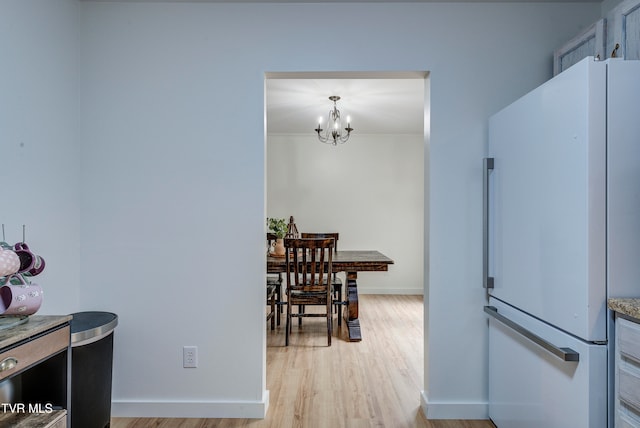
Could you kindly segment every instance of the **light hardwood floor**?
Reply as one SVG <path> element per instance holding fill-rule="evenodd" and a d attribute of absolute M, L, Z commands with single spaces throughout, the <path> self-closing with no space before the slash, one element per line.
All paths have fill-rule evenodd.
<path fill-rule="evenodd" d="M 495 428 L 491 421 L 426 420 L 420 409 L 420 393 L 423 389 L 423 296 L 361 295 L 359 299 L 359 314 L 363 338 L 361 342 L 352 343 L 347 341 L 344 326 L 339 331 L 336 324 L 331 348 L 326 346 L 326 322 L 324 318 L 306 318 L 301 329 L 294 323 L 289 347 L 284 347 L 284 323 L 274 331 L 267 330 L 267 388 L 270 392 L 270 406 L 265 419 L 209 419 L 113 418 L 111 428 L 211 428 L 215 427 L 334 428 L 386 427 L 391 428 Z"/>

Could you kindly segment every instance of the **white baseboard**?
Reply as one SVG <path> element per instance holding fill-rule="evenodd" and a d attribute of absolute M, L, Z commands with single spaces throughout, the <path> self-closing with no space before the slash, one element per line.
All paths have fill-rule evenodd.
<path fill-rule="evenodd" d="M 421 391 L 421 409 L 427 419 L 449 419 L 472 420 L 485 420 L 489 419 L 488 412 L 488 403 L 484 402 L 439 402 L 429 401 L 428 397 L 425 391 Z"/>
<path fill-rule="evenodd" d="M 393 289 L 384 288 L 369 288 L 358 285 L 358 294 L 378 294 L 401 295 L 424 295 L 424 288 Z"/>
<path fill-rule="evenodd" d="M 174 418 L 235 418 L 264 419 L 269 406 L 269 391 L 266 390 L 262 401 L 237 401 L 231 402 L 201 401 L 181 401 L 177 402 L 169 401 L 113 401 L 111 412 L 113 417 Z"/>

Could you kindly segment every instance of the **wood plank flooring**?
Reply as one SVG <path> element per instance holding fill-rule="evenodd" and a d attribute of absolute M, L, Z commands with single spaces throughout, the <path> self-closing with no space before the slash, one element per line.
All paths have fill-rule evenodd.
<path fill-rule="evenodd" d="M 359 314 L 363 336 L 362 342 L 347 342 L 345 325 L 339 330 L 334 316 L 334 335 L 331 348 L 326 346 L 326 322 L 324 318 L 306 318 L 301 329 L 294 323 L 289 347 L 284 347 L 284 323 L 274 331 L 267 330 L 267 387 L 270 391 L 270 406 L 265 419 L 112 418 L 111 428 L 234 428 L 238 427 L 275 428 L 359 428 L 378 427 L 401 428 L 495 428 L 491 421 L 426 420 L 420 409 L 420 392 L 423 388 L 423 296 L 374 295 L 360 295 Z"/>

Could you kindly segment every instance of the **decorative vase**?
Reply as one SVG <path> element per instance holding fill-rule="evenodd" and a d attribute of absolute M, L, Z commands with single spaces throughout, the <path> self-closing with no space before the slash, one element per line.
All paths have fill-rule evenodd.
<path fill-rule="evenodd" d="M 285 255 L 284 239 L 282 238 L 278 238 L 277 237 L 273 255 L 279 257 L 281 257 Z"/>

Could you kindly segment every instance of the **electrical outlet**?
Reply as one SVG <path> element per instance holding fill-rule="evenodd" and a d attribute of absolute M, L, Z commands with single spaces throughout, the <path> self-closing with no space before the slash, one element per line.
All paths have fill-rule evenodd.
<path fill-rule="evenodd" d="M 196 368 L 198 364 L 198 355 L 197 350 L 198 352 L 197 346 L 183 346 L 183 368 Z"/>

